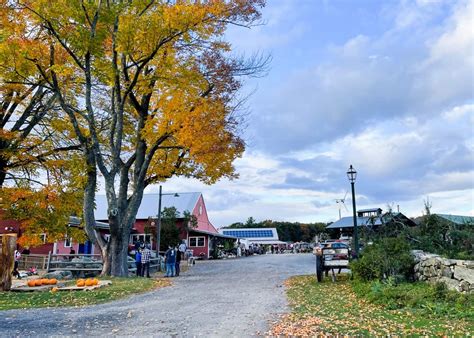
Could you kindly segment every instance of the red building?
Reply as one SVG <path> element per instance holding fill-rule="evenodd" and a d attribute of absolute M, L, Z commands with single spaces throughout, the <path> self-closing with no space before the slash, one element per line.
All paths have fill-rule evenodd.
<path fill-rule="evenodd" d="M 50 252 L 55 252 L 55 248 L 63 246 L 67 240 L 55 243 L 48 242 L 47 234 L 41 234 L 40 239 L 43 243 L 41 245 L 29 248 L 31 254 L 46 255 Z M 8 219 L 2 219 L 2 212 L 0 209 L 0 236 L 5 233 L 16 233 L 19 239 L 22 234 L 22 230 L 20 226 L 20 222 L 14 220 Z M 70 217 L 70 223 L 75 223 L 78 218 Z M 20 247 L 20 251 L 25 248 Z M 70 252 L 70 248 L 67 251 L 68 254 Z M 62 253 L 66 253 L 64 250 Z"/>
<path fill-rule="evenodd" d="M 189 193 L 162 194 L 162 211 L 166 208 L 175 207 L 178 214 L 176 225 L 180 230 L 180 238 L 186 241 L 188 248 L 193 251 L 193 256 L 205 259 L 209 258 L 214 245 L 223 239 L 232 240 L 237 238 L 220 234 L 209 220 L 205 203 L 201 192 Z M 156 237 L 150 233 L 154 230 L 146 227 L 155 224 L 158 211 L 159 194 L 145 194 L 137 214 L 135 223 L 130 236 L 129 245 L 139 241 L 151 243 L 152 249 L 156 251 Z M 78 243 L 73 238 L 69 238 L 49 244 L 45 234 L 42 239 L 44 244 L 30 249 L 30 253 L 47 255 L 50 251 L 54 254 L 69 254 L 72 248 L 76 253 L 95 254 L 101 251 L 89 241 Z M 107 240 L 109 234 L 107 211 L 107 203 L 105 195 L 97 195 L 95 209 L 96 227 Z M 21 236 L 21 230 L 18 221 L 0 219 L 0 233 L 14 232 Z M 196 227 L 187 231 L 184 225 L 184 214 L 185 210 L 196 217 L 197 223 Z M 71 216 L 69 226 L 76 226 L 80 224 L 80 219 Z"/>
<path fill-rule="evenodd" d="M 166 208 L 175 207 L 179 216 L 176 221 L 176 225 L 180 230 L 180 238 L 186 241 L 188 248 L 193 251 L 193 256 L 205 259 L 209 258 L 214 245 L 220 240 L 224 239 L 231 240 L 236 238 L 220 234 L 212 224 L 209 219 L 202 194 L 198 192 L 192 192 L 190 193 L 162 194 L 162 211 Z M 139 240 L 143 242 L 151 243 L 153 250 L 156 250 L 156 237 L 150 233 L 150 229 L 146 229 L 148 225 L 153 227 L 158 213 L 159 194 L 145 194 L 136 216 L 136 220 L 128 243 L 132 244 Z M 105 195 L 98 195 L 96 198 L 96 206 L 95 217 L 97 221 L 97 228 L 101 230 L 106 239 L 108 235 L 107 216 L 107 203 Z M 197 224 L 195 228 L 186 231 L 184 224 L 184 212 L 187 211 L 196 218 Z"/>

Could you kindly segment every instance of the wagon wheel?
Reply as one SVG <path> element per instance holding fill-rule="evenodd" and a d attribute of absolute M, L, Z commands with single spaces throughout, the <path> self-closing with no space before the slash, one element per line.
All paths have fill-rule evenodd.
<path fill-rule="evenodd" d="M 317 280 L 318 282 L 322 282 L 323 276 L 323 261 L 321 256 L 316 256 L 317 264 L 317 272 L 316 270 Z"/>

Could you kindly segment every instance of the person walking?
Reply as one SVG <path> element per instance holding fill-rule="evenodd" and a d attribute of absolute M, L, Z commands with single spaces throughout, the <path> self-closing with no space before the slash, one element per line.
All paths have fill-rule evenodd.
<path fill-rule="evenodd" d="M 18 270 L 19 264 L 19 262 L 21 258 L 21 254 L 19 250 L 18 249 L 14 251 L 14 268 L 12 274 L 19 279 L 21 279 L 21 278 L 20 274 Z"/>
<path fill-rule="evenodd" d="M 141 255 L 141 259 L 142 267 L 141 276 L 144 277 L 146 270 L 146 277 L 149 278 L 150 278 L 150 267 L 151 251 L 148 246 L 147 244 L 143 249 Z"/>
<path fill-rule="evenodd" d="M 175 276 L 179 276 L 180 272 L 180 264 L 182 257 L 183 254 L 179 249 L 176 254 L 175 272 Z"/>
<path fill-rule="evenodd" d="M 184 257 L 186 256 L 184 256 L 187 249 L 186 242 L 185 240 L 182 240 L 181 244 L 179 245 L 178 249 L 181 253 L 182 258 Z"/>
<path fill-rule="evenodd" d="M 135 255 L 136 271 L 136 275 L 137 277 L 141 276 L 142 266 L 141 259 L 141 255 L 140 248 L 139 248 L 135 250 Z"/>
<path fill-rule="evenodd" d="M 165 277 L 174 277 L 175 273 L 176 255 L 176 253 L 173 247 L 169 246 L 167 252 L 166 250 L 165 259 L 166 269 L 166 273 Z"/>

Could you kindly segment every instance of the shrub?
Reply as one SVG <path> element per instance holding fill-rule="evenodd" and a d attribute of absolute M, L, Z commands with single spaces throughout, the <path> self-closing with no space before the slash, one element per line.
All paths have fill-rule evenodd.
<path fill-rule="evenodd" d="M 453 291 L 449 291 L 446 286 L 442 283 L 431 284 L 422 282 L 410 283 L 403 283 L 396 285 L 392 285 L 389 283 L 383 283 L 379 281 L 366 282 L 356 281 L 352 281 L 352 288 L 358 296 L 366 299 L 373 303 L 381 305 L 388 309 L 414 309 L 421 315 L 441 315 L 453 318 L 459 318 L 474 319 L 474 294 L 464 294 Z"/>
<path fill-rule="evenodd" d="M 351 270 L 355 278 L 366 281 L 375 280 L 390 280 L 393 284 L 403 280 L 407 280 L 411 278 L 414 264 L 413 258 L 410 253 L 410 249 L 408 243 L 401 238 L 384 238 L 365 248 L 360 258 L 350 264 Z"/>

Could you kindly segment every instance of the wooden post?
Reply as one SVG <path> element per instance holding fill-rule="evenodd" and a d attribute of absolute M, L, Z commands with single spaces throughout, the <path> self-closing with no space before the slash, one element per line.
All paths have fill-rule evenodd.
<path fill-rule="evenodd" d="M 50 266 L 51 258 L 52 254 L 51 251 L 49 251 L 48 256 L 46 268 L 47 273 L 48 272 L 50 272 Z"/>
<path fill-rule="evenodd" d="M 16 249 L 17 234 L 3 234 L 2 239 L 2 248 L 0 266 L 0 291 L 8 291 L 11 289 L 12 279 L 12 273 L 14 265 L 14 253 Z"/>

